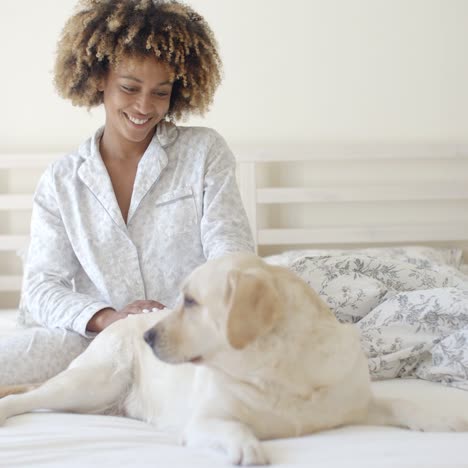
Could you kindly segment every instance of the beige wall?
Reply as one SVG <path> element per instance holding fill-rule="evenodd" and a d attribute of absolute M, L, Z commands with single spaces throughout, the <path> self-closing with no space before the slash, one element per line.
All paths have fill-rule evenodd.
<path fill-rule="evenodd" d="M 468 139 L 468 0 L 273 0 L 191 0 L 191 4 L 207 18 L 217 35 L 225 65 L 225 79 L 212 110 L 204 120 L 196 119 L 190 122 L 216 127 L 233 145 L 239 141 L 384 140 L 428 140 L 459 141 Z M 24 0 L 20 2 L 2 2 L 0 25 L 1 86 L 3 110 L 0 117 L 0 153 L 8 151 L 30 151 L 70 148 L 88 136 L 102 121 L 102 111 L 87 112 L 61 100 L 55 93 L 51 83 L 55 44 L 64 21 L 72 12 L 75 0 Z"/>

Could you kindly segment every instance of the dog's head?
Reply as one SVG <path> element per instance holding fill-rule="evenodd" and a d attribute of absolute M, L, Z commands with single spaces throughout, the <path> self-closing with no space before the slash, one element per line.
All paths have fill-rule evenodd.
<path fill-rule="evenodd" d="M 231 254 L 221 258 L 209 261 L 193 271 L 183 284 L 181 301 L 171 314 L 146 332 L 144 337 L 158 358 L 168 363 L 201 362 L 209 365 L 217 356 L 242 350 L 270 332 L 282 314 L 283 307 L 275 286 L 274 276 L 271 272 L 270 267 L 254 254 Z"/>

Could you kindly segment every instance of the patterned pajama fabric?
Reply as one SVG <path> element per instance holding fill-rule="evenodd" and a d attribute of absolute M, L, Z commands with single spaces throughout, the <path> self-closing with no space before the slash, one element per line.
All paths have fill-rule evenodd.
<path fill-rule="evenodd" d="M 51 164 L 40 180 L 34 198 L 31 225 L 31 238 L 25 267 L 19 324 L 28 327 L 42 326 L 52 331 L 19 332 L 14 338 L 0 338 L 0 384 L 10 381 L 18 382 L 31 377 L 30 368 L 37 366 L 34 378 L 41 380 L 67 365 L 95 334 L 86 331 L 86 324 L 96 312 L 107 307 L 119 309 L 136 300 L 152 298 L 171 308 L 176 304 L 180 282 L 194 269 L 207 260 L 234 251 L 253 251 L 254 247 L 248 223 L 235 178 L 235 159 L 222 137 L 212 129 L 198 127 L 180 127 L 161 121 L 153 139 L 139 162 L 127 222 L 123 220 L 107 171 L 99 153 L 99 143 L 103 128 L 74 152 Z M 26 371 L 12 364 L 21 359 L 32 361 Z"/>
<path fill-rule="evenodd" d="M 71 361 L 85 350 L 91 340 L 76 333 L 61 329 L 49 329 L 42 327 L 32 327 L 24 329 L 18 329 L 4 336 L 0 336 L 0 385 L 10 385 L 43 382 L 65 369 Z"/>

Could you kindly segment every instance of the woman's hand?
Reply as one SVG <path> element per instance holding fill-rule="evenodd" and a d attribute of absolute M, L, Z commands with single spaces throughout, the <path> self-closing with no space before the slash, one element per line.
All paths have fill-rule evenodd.
<path fill-rule="evenodd" d="M 157 301 L 151 300 L 138 300 L 127 305 L 119 311 L 111 308 L 102 309 L 95 314 L 87 324 L 87 331 L 94 332 L 100 332 L 116 321 L 125 318 L 131 314 L 139 314 L 145 311 L 150 311 L 155 308 L 158 309 L 165 309 L 164 305 Z"/>

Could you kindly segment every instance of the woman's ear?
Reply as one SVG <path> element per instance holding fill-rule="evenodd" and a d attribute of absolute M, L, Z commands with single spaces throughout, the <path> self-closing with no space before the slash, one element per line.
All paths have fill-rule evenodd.
<path fill-rule="evenodd" d="M 105 87 L 105 78 L 103 77 L 98 79 L 96 85 L 97 89 L 99 92 L 103 92 Z"/>

